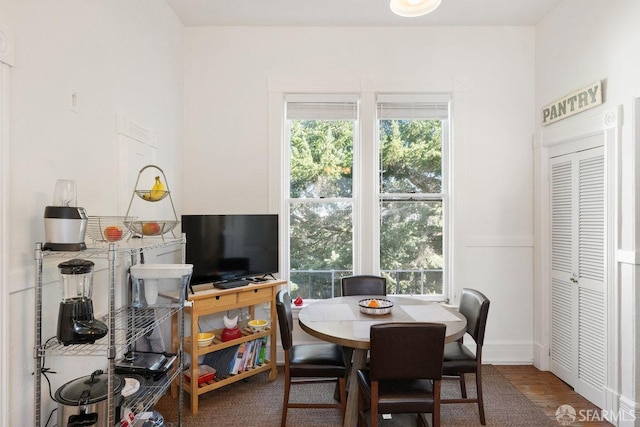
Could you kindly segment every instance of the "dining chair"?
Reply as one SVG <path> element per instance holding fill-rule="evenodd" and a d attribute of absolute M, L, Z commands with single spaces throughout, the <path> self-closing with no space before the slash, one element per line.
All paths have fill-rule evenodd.
<path fill-rule="evenodd" d="M 285 361 L 284 371 L 285 375 L 285 385 L 281 421 L 281 427 L 286 425 L 287 412 L 289 408 L 336 408 L 340 409 L 343 420 L 346 407 L 346 368 L 340 346 L 330 343 L 306 344 L 293 345 L 293 319 L 291 305 L 291 297 L 287 291 L 281 289 L 276 296 L 276 307 L 281 338 Z M 339 390 L 339 403 L 295 403 L 289 401 L 290 391 L 292 385 L 306 384 L 319 382 L 337 382 Z"/>
<path fill-rule="evenodd" d="M 386 296 L 386 278 L 380 276 L 370 275 L 354 275 L 341 278 L 341 286 L 342 296 L 356 296 L 361 295 L 382 296 Z M 353 355 L 353 348 L 347 347 L 343 347 L 342 350 L 347 368 L 350 368 Z"/>
<path fill-rule="evenodd" d="M 378 427 L 379 414 L 406 413 L 417 413 L 417 426 L 427 426 L 427 422 L 422 413 L 432 413 L 432 427 L 440 427 L 440 398 L 444 343 L 446 328 L 445 324 L 420 322 L 421 323 L 382 323 L 372 325 L 370 329 L 370 364 L 368 369 L 360 369 L 357 373 L 359 390 L 358 401 L 358 426 L 366 426 L 365 413 L 367 406 L 370 411 L 370 427 Z"/>
<path fill-rule="evenodd" d="M 354 275 L 341 278 L 341 284 L 342 296 L 363 295 L 367 295 L 386 296 L 386 278 L 380 276 L 368 275 Z"/>
<path fill-rule="evenodd" d="M 443 376 L 447 377 L 452 376 L 460 378 L 461 399 L 443 399 L 442 404 L 455 403 L 477 403 L 481 425 L 486 425 L 482 388 L 482 350 L 490 301 L 486 296 L 477 290 L 464 288 L 461 295 L 459 311 L 467 320 L 466 334 L 470 335 L 476 345 L 475 354 L 463 344 L 463 338 L 451 343 L 446 344 L 444 351 Z M 465 373 L 474 373 L 476 380 L 476 398 L 467 398 L 465 379 Z"/>

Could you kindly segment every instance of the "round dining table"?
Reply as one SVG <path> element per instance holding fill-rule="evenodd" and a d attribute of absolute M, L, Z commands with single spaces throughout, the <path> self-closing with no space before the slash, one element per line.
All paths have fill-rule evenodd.
<path fill-rule="evenodd" d="M 466 318 L 454 309 L 438 303 L 415 297 L 390 295 L 384 296 L 360 296 L 339 297 L 315 301 L 301 309 L 298 317 L 301 328 L 309 334 L 319 339 L 354 349 L 347 380 L 348 393 L 344 426 L 357 426 L 358 398 L 357 370 L 365 367 L 367 354 L 370 347 L 369 332 L 370 326 L 377 323 L 400 322 L 431 322 L 446 324 L 446 333 L 445 342 L 452 342 L 462 337 L 466 330 Z M 373 315 L 361 313 L 358 301 L 371 298 L 386 299 L 394 304 L 389 314 Z"/>

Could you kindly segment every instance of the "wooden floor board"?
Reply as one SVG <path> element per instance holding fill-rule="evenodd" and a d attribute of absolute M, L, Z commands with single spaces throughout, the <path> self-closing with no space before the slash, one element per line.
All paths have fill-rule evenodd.
<path fill-rule="evenodd" d="M 541 371 L 531 365 L 494 365 L 502 375 L 530 400 L 544 411 L 552 420 L 556 422 L 556 410 L 562 405 L 567 404 L 572 406 L 578 414 L 601 414 L 600 409 L 573 390 L 570 386 L 548 371 Z M 574 423 L 571 425 L 590 426 L 613 426 L 605 421 L 594 420 L 592 416 L 587 422 Z"/>

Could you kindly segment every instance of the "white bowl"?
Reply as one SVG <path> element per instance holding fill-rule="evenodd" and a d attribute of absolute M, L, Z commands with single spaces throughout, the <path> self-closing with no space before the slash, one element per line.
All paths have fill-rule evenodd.
<path fill-rule="evenodd" d="M 206 332 L 204 333 L 198 333 L 197 336 L 198 346 L 201 347 L 206 347 L 210 345 L 213 341 L 214 337 L 213 333 Z"/>
<path fill-rule="evenodd" d="M 394 303 L 389 300 L 376 298 L 368 298 L 359 301 L 359 307 L 361 312 L 365 314 L 374 315 L 383 315 L 388 314 L 392 311 Z"/>
<path fill-rule="evenodd" d="M 249 320 L 248 325 L 252 332 L 256 333 L 264 331 L 268 324 L 268 320 L 259 319 Z"/>

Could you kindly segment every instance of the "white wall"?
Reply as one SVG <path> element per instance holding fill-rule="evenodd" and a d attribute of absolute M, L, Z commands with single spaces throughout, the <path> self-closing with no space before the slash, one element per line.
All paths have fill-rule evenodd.
<path fill-rule="evenodd" d="M 153 0 L 96 0 L 88 1 L 0 0 L 0 19 L 14 35 L 15 65 L 11 71 L 9 204 L 8 209 L 9 265 L 8 282 L 2 292 L 9 292 L 10 313 L 2 313 L 2 320 L 9 321 L 10 405 L 10 425 L 30 425 L 33 418 L 33 355 L 34 271 L 33 250 L 36 242 L 44 239 L 43 208 L 50 203 L 56 178 L 76 179 L 79 204 L 87 209 L 88 215 L 125 215 L 117 206 L 116 184 L 119 171 L 115 114 L 123 115 L 155 133 L 158 142 L 157 161 L 171 181 L 173 194 L 182 195 L 183 75 L 183 27 L 173 12 L 164 2 Z M 93 361 L 85 359 L 61 366 L 54 357 L 47 361 L 58 366 L 60 374 L 52 376 L 53 393 L 66 380 L 91 373 Z M 45 288 L 44 322 L 47 332 L 54 331 L 57 316 L 58 286 L 52 283 Z M 71 95 L 75 91 L 78 95 L 78 113 L 69 110 Z M 45 267 L 48 277 L 56 276 L 55 262 Z M 104 283 L 105 273 L 99 273 L 95 281 Z M 44 420 L 53 406 L 49 404 L 43 410 Z M 179 210 L 182 200 L 173 198 Z M 46 384 L 43 380 L 44 397 L 47 402 Z"/>
<path fill-rule="evenodd" d="M 455 242 L 453 287 L 457 295 L 462 287 L 474 287 L 486 293 L 492 302 L 489 318 L 485 354 L 489 362 L 530 363 L 532 359 L 533 315 L 533 174 L 532 146 L 534 91 L 534 28 L 266 28 L 220 27 L 222 28 L 185 28 L 185 205 L 185 213 L 259 213 L 268 211 L 271 196 L 269 160 L 279 147 L 269 146 L 268 85 L 280 82 L 397 82 L 452 80 L 455 93 L 454 140 Z"/>
<path fill-rule="evenodd" d="M 607 329 L 619 347 L 610 352 L 609 383 L 612 409 L 617 411 L 618 397 L 621 409 L 633 412 L 639 421 L 622 422 L 618 425 L 640 425 L 640 367 L 637 363 L 640 325 L 637 308 L 640 296 L 637 291 L 639 267 L 638 246 L 640 239 L 638 223 L 638 145 L 640 138 L 634 132 L 640 125 L 637 106 L 634 111 L 634 100 L 640 97 L 640 59 L 638 52 L 640 45 L 640 31 L 638 27 L 640 3 L 635 0 L 619 0 L 603 2 L 596 0 L 566 0 L 536 27 L 536 61 L 535 70 L 536 92 L 536 123 L 541 123 L 541 107 L 570 92 L 598 80 L 604 80 L 604 105 L 597 108 L 603 111 L 622 105 L 621 145 L 615 149 L 616 157 L 612 165 L 615 169 L 618 217 L 610 219 L 616 221 L 617 249 L 614 270 L 617 274 L 612 292 L 615 297 L 613 304 L 615 311 Z M 537 311 L 536 344 L 545 343 L 548 339 L 548 332 L 544 327 L 544 315 Z M 543 288 L 545 284 L 542 278 L 538 285 Z M 538 126 L 538 132 L 544 131 Z"/>

